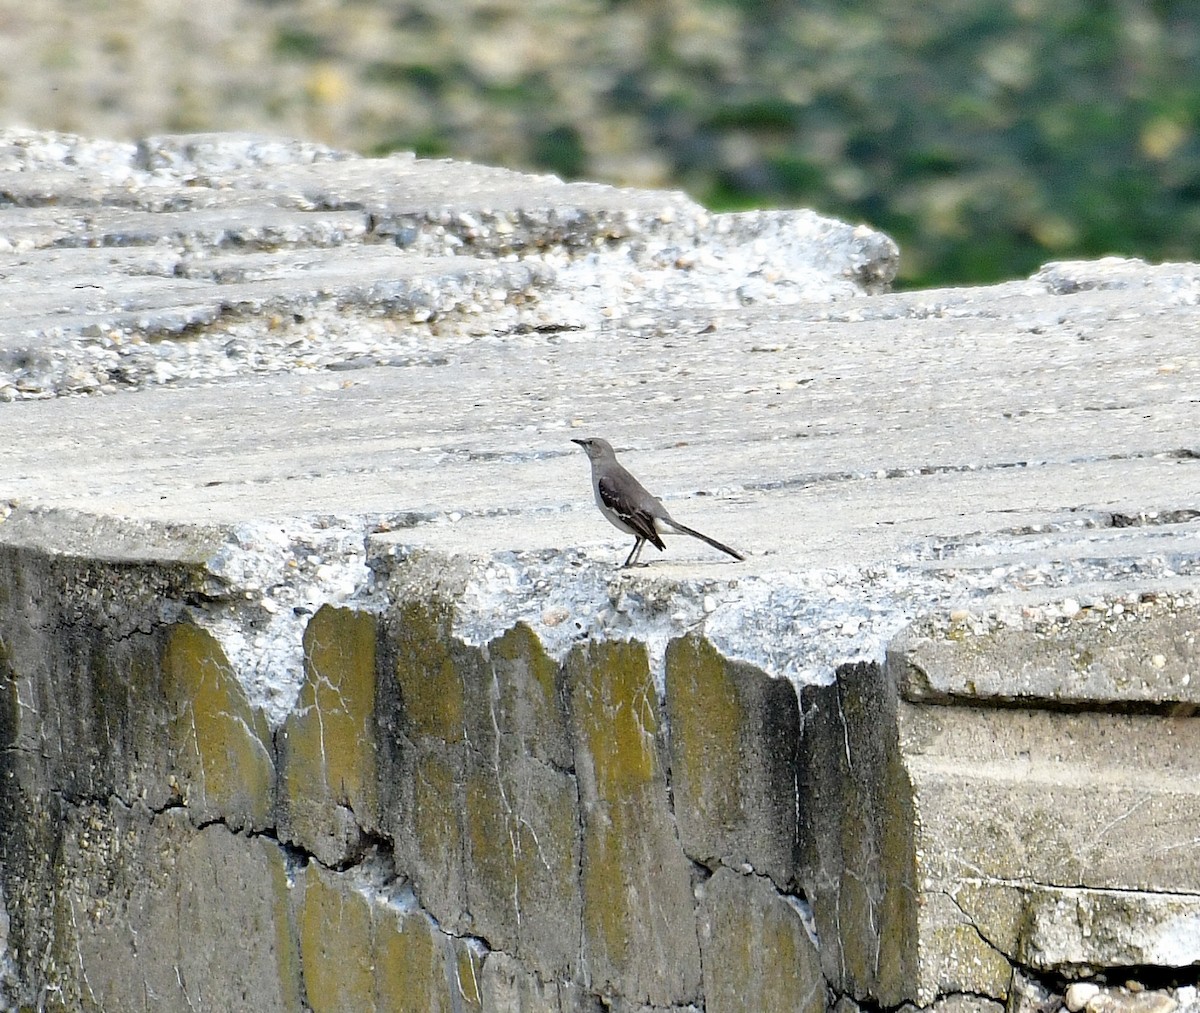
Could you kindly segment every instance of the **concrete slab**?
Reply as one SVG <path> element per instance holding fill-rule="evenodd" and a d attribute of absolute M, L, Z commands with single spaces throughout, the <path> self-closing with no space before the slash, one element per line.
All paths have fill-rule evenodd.
<path fill-rule="evenodd" d="M 603 331 L 412 340 L 407 361 L 251 377 L 96 398 L 12 403 L 3 410 L 8 442 L 0 498 L 178 523 L 234 523 L 304 514 L 413 515 L 410 541 L 451 553 L 535 552 L 573 546 L 605 546 L 617 562 L 625 540 L 605 525 L 590 503 L 586 464 L 570 437 L 603 433 L 680 518 L 749 550 L 739 576 L 803 569 L 900 565 L 945 574 L 955 569 L 964 598 L 976 593 L 969 576 L 983 569 L 1037 567 L 1054 560 L 1074 578 L 1130 575 L 1128 561 L 1172 554 L 1175 574 L 1195 574 L 1200 493 L 1200 406 L 1187 395 L 1200 323 L 1189 307 L 1161 308 L 1153 336 L 1115 309 L 1082 340 L 1069 321 L 1089 306 L 1089 295 L 1049 296 L 1031 286 L 1023 298 L 976 292 L 969 317 L 916 321 L 912 296 L 875 296 L 897 316 L 874 321 L 830 321 L 806 306 L 721 314 L 701 334 L 678 328 L 651 339 Z M 684 558 L 727 576 L 733 568 L 698 544 L 674 540 L 654 573 Z M 1051 310 L 1065 321 L 1053 328 L 1030 326 Z M 1132 312 L 1142 295 L 1131 292 L 1124 312 Z"/>

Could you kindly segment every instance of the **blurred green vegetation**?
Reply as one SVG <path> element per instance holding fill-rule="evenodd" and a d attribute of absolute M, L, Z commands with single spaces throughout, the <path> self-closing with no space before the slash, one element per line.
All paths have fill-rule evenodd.
<path fill-rule="evenodd" d="M 680 186 L 713 209 L 802 206 L 885 230 L 901 244 L 901 286 L 984 282 L 1026 275 L 1048 259 L 1123 254 L 1153 259 L 1200 259 L 1200 5 L 1193 0 L 881 0 L 610 0 L 594 17 L 611 19 L 610 32 L 638 29 L 625 44 L 603 36 L 500 84 L 476 75 L 469 61 L 440 68 L 429 61 L 375 65 L 369 72 L 436 99 L 439 92 L 466 89 L 500 117 L 493 132 L 465 128 L 461 116 L 428 117 L 419 131 L 393 127 L 375 148 L 407 147 L 550 170 L 565 177 Z M 503 37 L 513 18 L 488 8 L 489 29 Z M 305 48 L 304 34 L 295 33 L 280 46 L 290 52 Z M 638 173 L 649 157 L 661 168 L 655 180 Z"/>
<path fill-rule="evenodd" d="M 733 96 L 697 122 L 699 131 L 750 134 L 753 156 L 712 176 L 701 165 L 680 163 L 681 176 L 713 206 L 759 201 L 808 203 L 843 217 L 866 220 L 895 236 L 905 253 L 902 282 L 919 285 L 989 281 L 1027 274 L 1047 259 L 1122 253 L 1157 259 L 1195 259 L 1200 250 L 1200 153 L 1196 131 L 1200 105 L 1200 5 L 1184 2 L 1098 2 L 1075 0 L 961 3 L 894 0 L 888 3 L 831 2 L 806 4 L 802 13 L 780 4 L 739 3 L 753 18 L 759 42 L 751 48 L 763 70 L 747 69 L 748 81 L 782 80 L 781 64 L 791 63 L 809 84 L 804 102 L 768 103 L 756 85 L 729 89 Z"/>
<path fill-rule="evenodd" d="M 8 60 L 0 68 L 0 107 L 5 121 L 109 137 L 175 130 L 264 130 L 373 154 L 405 150 L 632 186 L 682 188 L 714 210 L 801 206 L 885 230 L 901 244 L 900 284 L 908 287 L 986 282 L 1024 276 L 1048 260 L 1116 255 L 1200 261 L 1200 0 L 229 0 L 200 18 L 140 0 L 46 0 L 10 11 Z"/>

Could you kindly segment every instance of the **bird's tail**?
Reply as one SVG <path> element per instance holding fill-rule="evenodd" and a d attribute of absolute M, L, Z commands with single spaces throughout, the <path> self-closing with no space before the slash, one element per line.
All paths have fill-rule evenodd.
<path fill-rule="evenodd" d="M 740 561 L 745 559 L 744 555 L 732 548 L 700 532 L 667 518 L 657 518 L 677 531 L 700 540 Z"/>

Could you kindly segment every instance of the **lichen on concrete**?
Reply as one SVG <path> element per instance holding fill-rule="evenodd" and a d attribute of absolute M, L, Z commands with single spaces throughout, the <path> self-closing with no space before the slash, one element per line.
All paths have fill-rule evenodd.
<path fill-rule="evenodd" d="M 214 639 L 202 629 L 186 623 L 170 627 L 163 635 L 162 664 L 162 688 L 168 707 L 167 729 L 168 741 L 167 776 L 173 793 L 200 824 L 218 818 L 234 828 L 260 830 L 274 823 L 275 769 L 270 733 L 263 713 L 250 707 L 227 659 Z"/>
<path fill-rule="evenodd" d="M 689 864 L 669 815 L 663 747 L 659 734 L 658 701 L 644 646 L 610 641 L 572 652 L 566 665 L 576 743 L 575 766 L 579 780 L 583 831 L 582 874 L 583 955 L 594 987 L 657 1006 L 680 1005 L 697 1000 L 701 991 L 699 951 L 697 947 Z"/>
<path fill-rule="evenodd" d="M 806 1013 L 823 1013 L 830 1005 L 815 942 L 792 903 L 764 881 L 752 875 L 741 875 L 722 867 L 698 890 L 700 935 L 704 964 L 705 1010 L 709 1013 L 733 1013 L 748 1009 L 763 1010 L 790 1009 Z"/>
<path fill-rule="evenodd" d="M 279 801 L 278 830 L 280 837 L 313 853 L 326 865 L 338 866 L 361 855 L 363 832 L 377 832 L 382 822 L 379 798 L 375 697 L 377 618 L 373 613 L 325 606 L 309 619 L 304 636 L 306 678 L 295 707 L 275 739 L 279 757 Z"/>
<path fill-rule="evenodd" d="M 301 957 L 305 971 L 305 997 L 313 1013 L 349 1010 L 380 1011 L 419 1009 L 448 1013 L 481 1009 L 480 974 L 484 955 L 467 940 L 454 939 L 442 933 L 428 915 L 393 900 L 386 890 L 366 887 L 360 873 L 332 873 L 312 865 L 304 872 L 299 920 Z"/>
<path fill-rule="evenodd" d="M 516 628 L 485 649 L 463 644 L 451 635 L 449 612 L 435 603 L 407 602 L 389 615 L 392 701 L 384 704 L 383 723 L 392 752 L 388 770 L 390 820 L 387 829 L 423 903 L 449 931 L 482 936 L 495 948 L 513 954 L 548 979 L 570 978 L 579 967 L 580 902 L 578 880 L 580 841 L 577 787 L 559 671 L 527 629 Z"/>
<path fill-rule="evenodd" d="M 667 650 L 664 706 L 669 720 L 670 764 L 674 811 L 684 849 L 693 860 L 710 866 L 717 864 L 769 876 L 781 891 L 794 887 L 799 822 L 797 781 L 800 728 L 796 694 L 787 681 L 772 679 L 753 667 L 729 662 L 707 640 L 694 636 L 673 641 Z"/>

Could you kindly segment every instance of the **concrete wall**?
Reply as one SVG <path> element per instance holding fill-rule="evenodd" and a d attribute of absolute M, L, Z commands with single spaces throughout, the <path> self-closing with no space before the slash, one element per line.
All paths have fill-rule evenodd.
<path fill-rule="evenodd" d="M 484 645 L 465 644 L 453 631 L 454 602 L 434 593 L 397 598 L 387 611 L 324 607 L 305 621 L 304 678 L 294 710 L 272 736 L 263 711 L 250 705 L 219 642 L 190 620 L 168 618 L 194 581 L 186 568 L 164 563 L 129 566 L 6 546 L 0 552 L 0 641 L 3 645 L 2 836 L 7 1002 L 56 1009 L 595 1009 L 824 1010 L 840 997 L 873 1007 L 968 996 L 976 1007 L 1009 999 L 1015 972 L 1058 980 L 1087 968 L 1171 968 L 1191 962 L 1197 946 L 1200 722 L 1192 716 L 1110 706 L 1043 708 L 927 689 L 942 674 L 987 667 L 1006 645 L 906 633 L 884 665 L 845 666 L 833 684 L 804 691 L 723 656 L 699 635 L 670 641 L 660 696 L 646 646 L 635 641 L 584 642 L 556 661 L 529 627 L 519 624 Z M 1078 622 L 1059 646 L 1104 664 L 1145 643 L 1172 650 L 1168 665 L 1190 664 L 1195 616 L 1148 604 L 1118 626 Z"/>
<path fill-rule="evenodd" d="M 308 619 L 304 633 L 305 677 L 295 709 L 274 736 L 246 698 L 217 640 L 189 621 L 163 621 L 160 600 L 113 626 L 131 582 L 185 594 L 187 576 L 150 565 L 132 569 L 6 547 L 0 555 L 4 678 L 2 802 L 9 1001 L 66 1009 L 180 1008 L 270 1009 L 598 1009 L 602 1001 L 641 1007 L 824 1008 L 828 990 L 799 898 L 797 780 L 798 710 L 792 686 L 722 659 L 703 639 L 680 639 L 668 647 L 666 701 L 658 698 L 644 645 L 612 641 L 581 646 L 556 662 L 521 624 L 483 647 L 465 645 L 449 629 L 453 604 L 433 597 L 402 600 L 384 614 L 327 606 Z"/>

